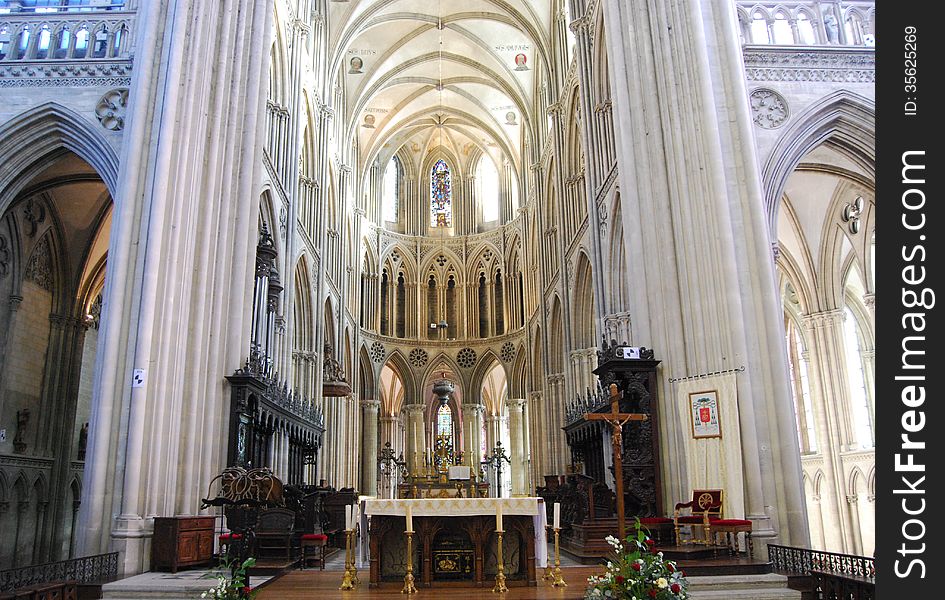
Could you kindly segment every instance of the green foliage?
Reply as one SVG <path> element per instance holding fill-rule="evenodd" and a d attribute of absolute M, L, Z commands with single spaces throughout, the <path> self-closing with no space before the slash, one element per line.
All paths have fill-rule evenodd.
<path fill-rule="evenodd" d="M 607 564 L 607 571 L 602 575 L 589 577 L 585 595 L 585 599 L 642 600 L 682 600 L 688 598 L 688 582 L 675 563 L 664 559 L 662 552 L 655 552 L 655 544 L 646 534 L 641 526 L 639 519 L 636 519 L 636 535 L 629 535 L 623 542 L 610 535 L 607 540 L 615 550 Z"/>
<path fill-rule="evenodd" d="M 237 558 L 223 557 L 220 563 L 220 571 L 217 576 L 217 585 L 201 594 L 200 598 L 211 600 L 241 600 L 254 598 L 256 594 L 255 590 L 246 585 L 248 569 L 255 565 L 255 558 L 251 557 L 239 564 Z"/>

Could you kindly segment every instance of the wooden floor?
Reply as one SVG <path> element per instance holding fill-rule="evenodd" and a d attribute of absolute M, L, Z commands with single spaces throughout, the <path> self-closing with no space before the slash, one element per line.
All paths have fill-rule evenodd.
<path fill-rule="evenodd" d="M 510 586 L 510 592 L 501 595 L 492 593 L 490 588 L 480 588 L 461 586 L 456 583 L 441 584 L 436 588 L 420 589 L 419 593 L 409 596 L 401 594 L 402 584 L 387 583 L 376 589 L 370 589 L 366 582 L 367 573 L 359 573 L 363 583 L 356 590 L 341 592 L 339 588 L 343 573 L 339 571 L 317 570 L 291 571 L 263 587 L 256 596 L 257 600 L 283 600 L 304 599 L 308 600 L 349 599 L 403 598 L 436 599 L 460 597 L 464 600 L 501 600 L 582 599 L 587 577 L 602 572 L 602 567 L 594 566 L 576 567 L 562 567 L 562 576 L 569 585 L 564 588 L 552 588 L 549 583 L 539 580 L 538 587 L 520 587 Z"/>

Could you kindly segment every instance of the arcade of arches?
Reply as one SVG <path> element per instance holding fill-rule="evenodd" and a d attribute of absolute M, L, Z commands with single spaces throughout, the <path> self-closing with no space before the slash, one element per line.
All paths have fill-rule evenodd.
<path fill-rule="evenodd" d="M 378 467 L 378 451 L 389 443 L 410 469 L 421 468 L 441 439 L 474 467 L 500 442 L 512 460 L 490 493 L 531 496 L 547 475 L 564 474 L 573 464 L 563 429 L 569 404 L 595 388 L 601 338 L 654 349 L 658 359 L 660 464 L 665 514 L 693 488 L 686 457 L 690 423 L 677 420 L 675 379 L 736 368 L 744 510 L 757 540 L 873 554 L 874 178 L 872 2 L 798 2 L 798 15 L 752 8 L 758 3 L 682 0 L 664 3 L 606 0 L 233 0 L 227 10 L 197 2 L 119 2 L 103 24 L 117 77 L 0 87 L 0 540 L 0 569 L 119 549 L 124 573 L 147 570 L 153 516 L 197 514 L 208 483 L 231 459 L 231 374 L 257 367 L 284 390 L 302 425 L 268 412 L 254 455 L 290 484 L 324 482 L 369 496 L 395 494 L 396 483 Z M 66 46 L 54 16 L 17 12 L 1 5 L 0 62 L 59 60 L 10 18 L 45 19 Z M 787 61 L 780 72 L 756 66 L 829 48 L 855 77 L 793 80 Z M 803 36 L 791 40 L 778 20 L 803 21 Z M 453 387 L 444 403 L 433 388 L 444 379 Z M 761 39 L 764 21 L 781 36 Z M 831 29 L 824 9 L 847 28 Z"/>

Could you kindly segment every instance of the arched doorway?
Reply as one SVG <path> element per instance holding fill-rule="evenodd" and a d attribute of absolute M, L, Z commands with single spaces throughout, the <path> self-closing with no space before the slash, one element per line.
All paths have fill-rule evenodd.
<path fill-rule="evenodd" d="M 11 479 L 13 465 L 27 457 L 27 467 L 16 467 L 17 477 L 28 483 L 28 489 L 44 489 L 43 499 L 36 492 L 24 497 L 36 506 L 14 511 L 24 523 L 7 523 L 17 531 L 17 550 L 0 551 L 0 569 L 69 557 L 73 552 L 76 503 L 75 492 L 81 484 L 88 443 L 96 354 L 104 316 L 103 301 L 113 202 L 108 188 L 97 170 L 75 153 L 59 148 L 31 165 L 0 196 L 0 296 L 10 302 L 0 302 L 0 421 L 13 424 L 0 444 L 0 469 Z"/>

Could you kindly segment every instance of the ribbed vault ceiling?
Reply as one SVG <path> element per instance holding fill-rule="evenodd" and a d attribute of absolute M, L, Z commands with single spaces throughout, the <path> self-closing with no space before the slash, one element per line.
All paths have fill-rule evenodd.
<path fill-rule="evenodd" d="M 348 138 L 355 140 L 362 169 L 379 159 L 383 162 L 404 146 L 418 165 L 431 152 L 440 148 L 458 158 L 479 151 L 490 154 L 499 165 L 504 154 L 521 174 L 523 144 L 533 136 L 537 121 L 534 112 L 537 74 L 548 72 L 549 31 L 552 23 L 551 0 L 368 0 L 331 3 L 333 68 L 345 93 L 344 121 Z"/>

